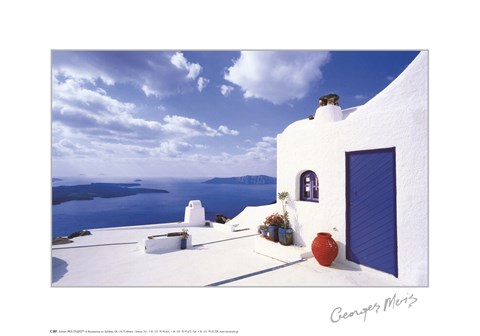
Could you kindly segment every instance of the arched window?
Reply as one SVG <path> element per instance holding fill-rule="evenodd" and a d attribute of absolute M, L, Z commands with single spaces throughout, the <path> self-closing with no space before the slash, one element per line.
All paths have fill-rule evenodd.
<path fill-rule="evenodd" d="M 300 180 L 300 200 L 306 201 L 317 202 L 319 198 L 318 179 L 316 175 L 313 171 L 306 171 L 301 175 Z"/>

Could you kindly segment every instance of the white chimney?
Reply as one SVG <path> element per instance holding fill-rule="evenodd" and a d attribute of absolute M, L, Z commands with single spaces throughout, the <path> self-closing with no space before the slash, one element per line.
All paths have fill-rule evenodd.
<path fill-rule="evenodd" d="M 342 120 L 342 112 L 340 107 L 338 103 L 339 96 L 335 94 L 328 94 L 319 98 L 319 106 L 316 111 L 314 120 L 318 123 L 326 123 L 340 121 Z"/>
<path fill-rule="evenodd" d="M 188 224 L 190 224 L 190 226 L 204 226 L 205 224 L 205 209 L 203 208 L 200 200 L 191 200 L 185 210 L 184 222 Z"/>

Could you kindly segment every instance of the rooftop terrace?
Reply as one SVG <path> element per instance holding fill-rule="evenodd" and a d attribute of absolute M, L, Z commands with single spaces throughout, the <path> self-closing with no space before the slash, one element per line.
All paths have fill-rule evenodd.
<path fill-rule="evenodd" d="M 183 223 L 160 224 L 89 230 L 91 235 L 73 238 L 74 243 L 52 246 L 52 286 L 65 287 L 98 286 L 151 286 L 155 287 L 186 286 L 190 287 L 209 286 L 347 286 L 403 286 L 399 280 L 388 274 L 384 274 L 352 263 L 335 261 L 330 267 L 323 267 L 312 257 L 308 257 L 308 253 L 289 260 L 282 258 L 277 259 L 254 252 L 255 240 L 262 240 L 254 229 L 240 223 L 232 233 L 212 227 L 187 227 L 193 243 L 191 248 L 159 254 L 149 254 L 144 251 L 141 242 L 151 235 L 159 235 L 181 230 Z M 293 246 L 282 246 L 272 242 L 265 242 L 286 251 L 293 251 L 300 248 Z M 308 246 L 300 250 L 308 251 Z"/>

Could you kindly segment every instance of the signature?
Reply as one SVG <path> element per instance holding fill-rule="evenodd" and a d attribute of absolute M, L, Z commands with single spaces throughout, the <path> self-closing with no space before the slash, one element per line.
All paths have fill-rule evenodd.
<path fill-rule="evenodd" d="M 352 311 L 344 311 L 342 307 L 336 307 L 332 312 L 330 316 L 331 322 L 336 323 L 342 320 L 346 320 L 353 317 L 362 316 L 365 323 L 368 313 L 374 313 L 376 314 L 393 310 L 398 307 L 403 306 L 410 308 L 419 300 L 412 294 L 407 293 L 405 297 L 397 297 L 396 293 L 392 296 L 387 298 L 380 304 L 376 302 L 365 307 L 360 309 L 356 309 Z"/>

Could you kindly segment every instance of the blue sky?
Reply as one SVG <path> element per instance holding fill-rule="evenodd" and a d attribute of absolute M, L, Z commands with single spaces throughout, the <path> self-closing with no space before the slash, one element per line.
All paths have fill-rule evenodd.
<path fill-rule="evenodd" d="M 146 51 L 52 51 L 52 175 L 57 176 L 194 177 L 233 176 L 264 174 L 276 177 L 276 135 L 281 132 L 291 123 L 315 113 L 320 96 L 331 92 L 339 94 L 341 108 L 362 105 L 377 94 L 402 72 L 417 55 L 417 51 Z"/>

